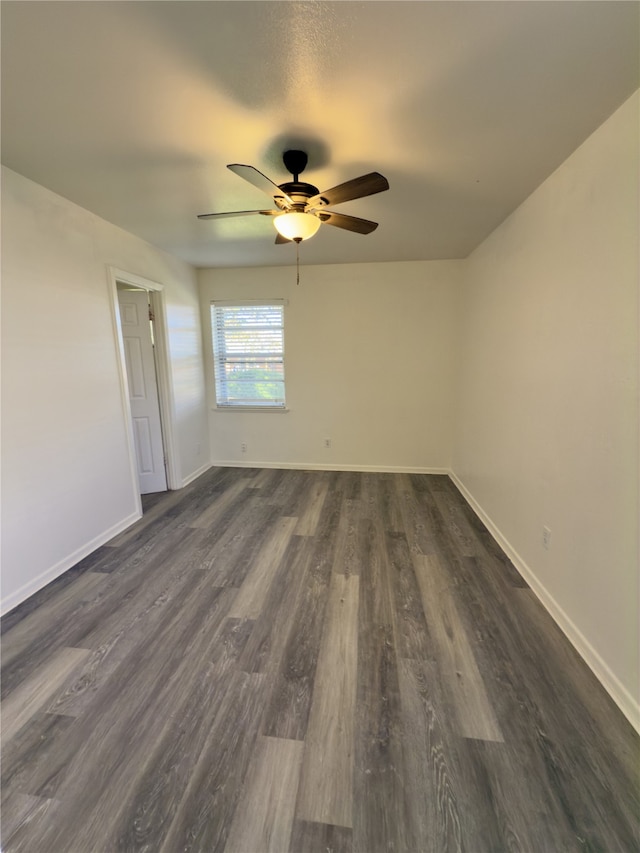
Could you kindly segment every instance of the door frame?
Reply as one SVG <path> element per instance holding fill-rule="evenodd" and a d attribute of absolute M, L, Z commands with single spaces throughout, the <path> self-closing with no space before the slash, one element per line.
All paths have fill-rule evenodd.
<path fill-rule="evenodd" d="M 114 329 L 122 403 L 122 410 L 127 439 L 127 447 L 130 465 L 131 482 L 140 516 L 143 513 L 138 481 L 133 430 L 124 345 L 118 299 L 118 283 L 148 291 L 154 316 L 154 334 L 156 375 L 166 468 L 167 488 L 173 490 L 181 488 L 182 484 L 175 439 L 174 418 L 175 409 L 169 351 L 164 286 L 157 282 L 112 266 L 107 266 L 108 282 Z"/>

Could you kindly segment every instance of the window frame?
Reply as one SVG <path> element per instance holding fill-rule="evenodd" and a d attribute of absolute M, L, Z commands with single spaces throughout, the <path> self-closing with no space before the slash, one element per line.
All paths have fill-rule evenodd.
<path fill-rule="evenodd" d="M 210 323 L 212 339 L 211 346 L 213 361 L 215 405 L 215 410 L 221 412 L 241 411 L 246 412 L 280 413 L 289 411 L 286 405 L 285 356 L 285 308 L 288 304 L 287 300 L 279 298 L 263 299 L 227 299 L 221 300 L 215 299 L 210 301 Z M 264 355 L 273 358 L 274 355 L 281 360 L 274 362 L 282 366 L 282 398 L 274 399 L 263 404 L 255 402 L 255 397 L 250 401 L 229 401 L 229 395 L 220 394 L 223 384 L 220 379 L 221 372 L 229 359 L 220 354 L 223 328 L 217 321 L 217 309 L 253 307 L 276 307 L 281 310 L 281 325 L 277 327 L 281 333 L 281 348 L 277 350 L 263 350 Z M 261 355 L 259 350 L 252 355 Z"/>

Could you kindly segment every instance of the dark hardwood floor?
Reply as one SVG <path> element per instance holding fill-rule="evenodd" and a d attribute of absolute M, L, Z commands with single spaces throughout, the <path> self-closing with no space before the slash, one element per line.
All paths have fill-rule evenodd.
<path fill-rule="evenodd" d="M 4 618 L 2 644 L 2 850 L 6 853 L 108 853 L 122 851 L 229 853 L 371 853 L 623 851 L 639 850 L 639 746 L 636 734 L 445 476 L 238 469 L 213 469 L 182 491 L 146 497 L 144 518 Z"/>

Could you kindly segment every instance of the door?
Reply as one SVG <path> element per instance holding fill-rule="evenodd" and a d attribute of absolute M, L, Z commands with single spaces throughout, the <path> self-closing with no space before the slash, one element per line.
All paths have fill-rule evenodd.
<path fill-rule="evenodd" d="M 167 490 L 166 470 L 153 345 L 151 329 L 148 292 L 141 290 L 120 290 L 118 294 L 122 333 L 124 347 L 140 493 L 145 494 Z"/>

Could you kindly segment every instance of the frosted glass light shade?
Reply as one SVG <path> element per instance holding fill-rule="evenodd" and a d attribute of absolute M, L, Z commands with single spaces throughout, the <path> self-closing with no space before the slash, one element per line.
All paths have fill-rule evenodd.
<path fill-rule="evenodd" d="M 290 240 L 305 240 L 313 236 L 318 231 L 322 221 L 312 214 L 299 212 L 288 212 L 275 217 L 273 221 L 276 229 L 282 236 Z"/>

